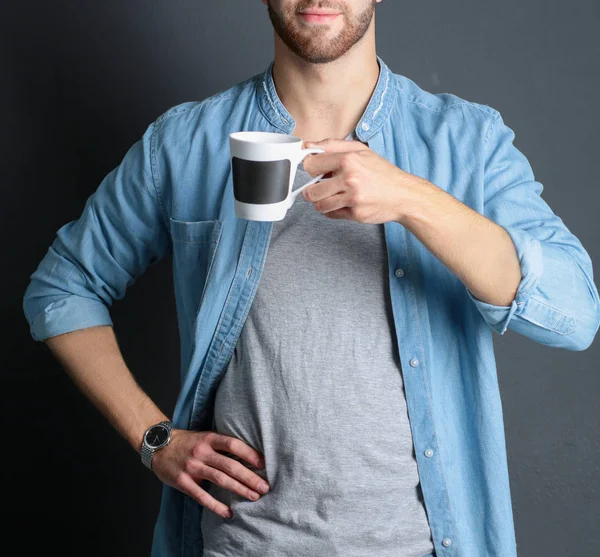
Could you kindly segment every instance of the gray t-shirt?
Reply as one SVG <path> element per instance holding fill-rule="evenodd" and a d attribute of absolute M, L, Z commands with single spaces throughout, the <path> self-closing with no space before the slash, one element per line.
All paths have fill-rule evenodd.
<path fill-rule="evenodd" d="M 239 457 L 239 461 L 270 482 L 271 490 L 254 502 L 210 482 L 209 494 L 232 508 L 234 518 L 224 519 L 210 510 L 203 510 L 201 527 L 204 540 L 204 557 L 367 557 L 421 557 L 434 554 L 430 528 L 423 501 L 405 397 L 389 292 L 387 252 L 383 224 L 367 224 L 324 216 L 300 193 L 282 221 L 274 222 L 267 260 L 257 291 L 233 355 L 215 394 L 213 427 L 217 432 L 237 437 L 264 454 L 267 468 L 259 470 Z M 293 189 L 311 180 L 300 164 Z"/>

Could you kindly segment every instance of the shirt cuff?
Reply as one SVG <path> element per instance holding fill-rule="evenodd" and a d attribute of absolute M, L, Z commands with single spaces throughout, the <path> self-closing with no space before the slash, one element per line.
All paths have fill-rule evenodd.
<path fill-rule="evenodd" d="M 113 325 L 108 309 L 102 302 L 79 296 L 71 295 L 49 304 L 44 310 L 33 319 L 30 325 L 30 333 L 34 340 L 41 341 L 51 337 L 84 328 L 103 325 Z"/>
<path fill-rule="evenodd" d="M 529 297 L 530 292 L 536 287 L 543 273 L 543 256 L 540 242 L 525 231 L 516 227 L 504 226 L 504 228 L 510 236 L 515 246 L 519 260 L 522 277 L 515 296 L 510 306 L 500 306 L 487 303 L 478 299 L 467 289 L 467 293 L 491 328 L 501 335 L 505 333 L 513 316 L 521 313 Z"/>

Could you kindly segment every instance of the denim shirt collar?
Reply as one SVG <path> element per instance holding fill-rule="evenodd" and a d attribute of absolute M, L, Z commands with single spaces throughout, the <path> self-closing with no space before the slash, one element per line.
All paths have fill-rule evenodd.
<path fill-rule="evenodd" d="M 392 73 L 380 56 L 376 55 L 380 70 L 377 82 L 368 104 L 355 129 L 356 137 L 363 142 L 367 142 L 383 125 L 389 117 L 395 100 L 396 89 L 394 85 Z M 274 59 L 263 74 L 258 74 L 256 82 L 256 91 L 258 104 L 263 114 L 271 124 L 285 133 L 292 133 L 295 127 L 296 122 L 281 101 L 276 91 L 272 70 L 274 63 Z"/>

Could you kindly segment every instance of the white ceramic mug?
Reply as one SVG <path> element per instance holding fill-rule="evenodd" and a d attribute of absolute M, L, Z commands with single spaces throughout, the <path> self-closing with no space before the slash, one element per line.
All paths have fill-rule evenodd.
<path fill-rule="evenodd" d="M 320 174 L 304 185 L 292 191 L 298 165 L 309 154 L 326 152 L 320 148 L 301 149 L 303 141 L 300 137 L 281 133 L 250 131 L 234 132 L 229 135 L 230 149 L 230 163 L 232 168 L 235 210 L 236 217 L 258 221 L 281 221 L 302 190 L 323 178 L 324 174 Z"/>

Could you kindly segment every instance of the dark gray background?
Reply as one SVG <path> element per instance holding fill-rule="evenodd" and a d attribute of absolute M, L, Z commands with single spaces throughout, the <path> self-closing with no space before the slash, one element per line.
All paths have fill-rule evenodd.
<path fill-rule="evenodd" d="M 177 1 L 142 0 L 90 2 L 32 0 L 3 6 L 0 32 L 2 69 L 2 239 L 4 264 L 2 305 L 3 357 L 0 407 L 2 411 L 2 540 L 16 539 L 25 555 L 46 546 L 46 554 L 134 556 L 148 555 L 160 494 L 160 482 L 140 464 L 138 456 L 74 387 L 44 344 L 32 341 L 20 304 L 30 276 L 47 250 L 60 226 L 78 217 L 88 196 L 156 117 L 176 103 L 202 99 L 265 69 L 273 55 L 272 27 L 261 0 Z M 505 0 L 501 2 L 422 0 L 416 2 L 385 0 L 376 10 L 378 52 L 394 72 L 403 74 L 431 92 L 448 92 L 497 108 L 516 133 L 515 144 L 525 153 L 544 188 L 543 197 L 584 245 L 597 265 L 600 260 L 598 217 L 598 115 L 600 6 L 594 1 Z M 597 554 L 600 545 L 599 398 L 600 385 L 598 340 L 584 353 L 547 348 L 509 331 L 502 337 L 494 334 L 505 421 L 519 557 L 552 557 Z M 122 352 L 133 374 L 164 411 L 171 413 L 178 389 L 179 356 L 170 262 L 167 258 L 148 271 L 111 310 Z"/>

